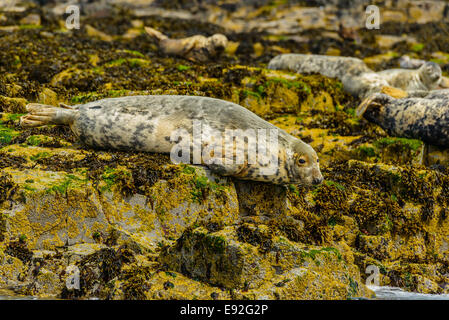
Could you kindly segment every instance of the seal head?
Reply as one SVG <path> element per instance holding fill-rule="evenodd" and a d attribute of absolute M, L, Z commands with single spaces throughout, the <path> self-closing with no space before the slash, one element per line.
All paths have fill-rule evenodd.
<path fill-rule="evenodd" d="M 437 87 L 441 79 L 442 75 L 442 71 L 440 67 L 437 63 L 433 62 L 425 62 L 418 70 L 419 76 L 421 81 L 429 90 L 434 89 Z"/>
<path fill-rule="evenodd" d="M 225 49 L 226 48 L 228 43 L 228 39 L 222 34 L 215 34 L 213 35 L 207 39 L 208 44 L 214 49 L 210 50 L 212 51 L 217 55 L 221 54 Z"/>
<path fill-rule="evenodd" d="M 319 164 L 319 160 L 317 154 L 313 148 L 309 145 L 300 140 L 294 141 L 292 146 L 293 154 L 286 165 L 290 168 L 286 168 L 289 175 L 290 183 L 304 185 L 317 185 L 323 182 L 323 177 L 320 171 Z"/>

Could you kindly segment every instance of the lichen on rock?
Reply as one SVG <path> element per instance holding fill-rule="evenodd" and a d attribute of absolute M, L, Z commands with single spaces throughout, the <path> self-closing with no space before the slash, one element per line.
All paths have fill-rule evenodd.
<path fill-rule="evenodd" d="M 212 5 L 216 13 L 200 21 L 185 19 L 185 11 L 178 12 L 187 2 L 166 2 L 170 17 L 136 14 L 136 8 L 106 8 L 105 16 L 82 16 L 83 28 L 76 32 L 67 30 L 60 16 L 51 14 L 58 6 L 43 10 L 39 6 L 13 14 L 5 13 L 0 22 L 0 150 L 0 286 L 18 294 L 57 298 L 146 299 L 349 299 L 374 296 L 365 284 L 368 265 L 380 269 L 380 283 L 425 293 L 448 293 L 449 239 L 448 211 L 449 187 L 448 154 L 446 149 L 423 145 L 420 141 L 388 136 L 383 129 L 355 116 L 358 100 L 344 92 L 340 82 L 320 75 L 302 75 L 266 69 L 266 64 L 275 55 L 288 52 L 341 54 L 364 59 L 375 70 L 397 67 L 399 57 L 404 54 L 423 59 L 439 59 L 443 71 L 447 73 L 447 40 L 441 30 L 448 26 L 430 22 L 418 29 L 406 22 L 435 18 L 431 15 L 419 15 L 424 9 L 413 5 L 412 12 L 400 7 L 386 11 L 386 20 L 379 31 L 358 30 L 359 38 L 338 30 L 325 19 L 315 26 L 310 18 L 335 13 L 336 8 L 326 4 L 326 10 L 284 2 L 262 5 L 257 10 L 238 2 L 234 11 Z M 308 143 L 317 151 L 325 180 L 322 185 L 311 188 L 292 185 L 285 187 L 218 176 L 202 166 L 172 164 L 168 155 L 127 151 L 95 150 L 80 144 L 68 127 L 52 126 L 25 129 L 18 124 L 27 102 L 81 104 L 105 98 L 140 94 L 170 94 L 208 96 L 238 103 L 280 128 Z M 165 57 L 143 30 L 143 26 L 151 26 L 175 38 L 201 34 L 225 33 L 232 43 L 220 60 L 199 64 L 177 57 Z M 390 39 L 386 55 L 382 34 L 396 34 L 399 29 L 403 33 L 413 30 L 415 39 Z M 67 288 L 70 271 L 79 270 L 80 289 Z M 23 21 L 37 21 L 31 14 L 42 17 L 38 25 L 23 25 Z M 303 29 L 284 35 L 283 31 L 299 24 Z M 401 17 L 401 26 L 391 17 Z"/>

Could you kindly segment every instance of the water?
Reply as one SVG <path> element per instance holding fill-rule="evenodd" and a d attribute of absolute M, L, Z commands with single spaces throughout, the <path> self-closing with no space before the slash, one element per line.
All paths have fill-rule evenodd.
<path fill-rule="evenodd" d="M 449 300 L 449 294 L 426 294 L 411 292 L 404 291 L 403 289 L 395 287 L 381 286 L 368 286 L 368 288 L 375 292 L 376 296 L 378 300 Z"/>

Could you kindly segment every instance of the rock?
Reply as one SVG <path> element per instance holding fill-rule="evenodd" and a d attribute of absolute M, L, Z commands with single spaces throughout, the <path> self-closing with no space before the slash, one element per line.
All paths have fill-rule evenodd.
<path fill-rule="evenodd" d="M 284 240 L 276 239 L 269 240 L 268 254 L 262 256 L 258 256 L 253 245 L 241 242 L 242 238 L 237 237 L 229 227 L 218 232 L 210 233 L 201 228 L 190 231 L 186 231 L 176 244 L 166 249 L 161 255 L 159 261 L 172 270 L 178 271 L 192 278 L 197 278 L 212 284 L 232 288 L 242 288 L 241 297 L 252 299 L 272 298 L 285 299 L 308 299 L 320 296 L 325 296 L 329 299 L 337 299 L 348 294 L 348 284 L 343 284 L 338 280 L 329 289 L 329 279 L 322 278 L 323 268 L 331 268 L 334 273 L 333 279 L 341 279 L 346 278 L 349 271 L 355 282 L 359 281 L 356 269 L 346 267 L 338 250 L 333 248 L 321 249 L 302 248 Z M 363 295 L 364 285 L 359 283 L 353 288 L 354 292 L 349 295 Z M 314 290 L 308 289 L 310 284 L 315 281 Z M 303 277 L 305 282 L 296 281 Z"/>
<path fill-rule="evenodd" d="M 39 93 L 38 98 L 38 102 L 44 104 L 50 105 L 54 105 L 54 106 L 58 105 L 58 98 L 56 92 L 48 88 L 43 88 L 43 90 Z"/>
<path fill-rule="evenodd" d="M 41 17 L 37 14 L 29 14 L 20 20 L 20 24 L 25 25 L 31 25 L 40 26 L 41 24 Z"/>
<path fill-rule="evenodd" d="M 96 38 L 100 40 L 109 42 L 113 40 L 112 36 L 109 35 L 101 31 L 100 31 L 89 25 L 86 25 L 85 28 L 87 35 L 91 37 Z"/>
<path fill-rule="evenodd" d="M 159 242 L 180 237 L 186 228 L 194 223 L 215 224 L 223 226 L 233 224 L 238 218 L 238 203 L 235 189 L 227 178 L 220 178 L 211 174 L 209 170 L 202 167 L 189 166 L 189 173 L 168 181 L 159 181 L 152 186 L 150 193 L 152 198 L 150 199 L 142 195 L 134 195 L 122 200 L 116 195 L 109 193 L 105 193 L 105 200 L 103 205 L 108 214 L 111 223 L 113 223 L 133 240 L 147 248 L 155 248 Z M 192 191 L 190 187 L 192 183 L 198 186 Z M 203 200 L 203 196 L 207 194 L 207 200 Z"/>
<path fill-rule="evenodd" d="M 27 7 L 22 5 L 21 4 L 22 1 L 20 0 L 8 0 L 0 2 L 0 7 L 1 11 L 5 12 L 18 13 L 26 11 Z"/>
<path fill-rule="evenodd" d="M 17 258 L 9 256 L 0 250 L 0 287 L 4 288 L 17 286 L 19 283 L 18 279 L 25 273 L 27 268 L 21 260 Z"/>
<path fill-rule="evenodd" d="M 0 31 L 9 32 L 14 32 L 19 30 L 19 26 L 0 26 Z"/>
<path fill-rule="evenodd" d="M 25 107 L 27 103 L 27 100 L 22 98 L 11 98 L 3 96 L 0 96 L 0 107 L 3 112 L 14 113 L 25 113 L 26 111 Z"/>
<path fill-rule="evenodd" d="M 141 29 L 130 28 L 132 29 L 128 29 L 125 34 L 122 35 L 122 38 L 127 39 L 133 39 L 137 37 L 143 33 Z"/>
<path fill-rule="evenodd" d="M 170 248 L 160 256 L 160 262 L 166 265 L 171 269 L 185 274 L 192 278 L 200 279 L 214 285 L 222 286 L 228 288 L 240 288 L 244 286 L 245 282 L 249 283 L 251 287 L 256 287 L 263 281 L 266 271 L 261 259 L 255 252 L 252 246 L 236 242 L 232 233 L 232 229 L 228 228 L 214 233 L 208 233 L 204 228 L 199 228 L 192 231 L 188 231 L 180 238 L 175 246 Z"/>
<path fill-rule="evenodd" d="M 376 56 L 365 57 L 363 60 L 370 68 L 377 69 L 377 66 L 382 64 L 395 58 L 399 55 L 396 53 L 392 51 L 388 51 L 388 52 L 382 54 L 374 55 Z"/>
<path fill-rule="evenodd" d="M 59 275 L 52 271 L 45 268 L 40 268 L 36 277 L 33 283 L 32 294 L 34 295 L 38 295 L 43 298 L 57 297 L 63 288 L 63 284 L 60 280 Z"/>
<path fill-rule="evenodd" d="M 144 25 L 144 21 L 139 19 L 135 19 L 131 21 L 131 24 L 133 28 L 136 28 L 143 29 Z"/>
<path fill-rule="evenodd" d="M 88 256 L 93 254 L 102 249 L 106 248 L 106 245 L 102 244 L 92 243 L 81 243 L 73 245 L 72 245 L 68 247 L 67 251 L 64 252 L 64 258 L 67 259 L 67 263 L 68 265 L 72 265 L 83 259 Z"/>
<path fill-rule="evenodd" d="M 406 36 L 402 36 L 384 35 L 376 35 L 375 38 L 377 45 L 381 48 L 386 49 L 390 49 L 396 44 L 400 42 L 404 41 L 408 43 L 414 43 L 418 42 L 414 39 L 410 37 Z"/>
<path fill-rule="evenodd" d="M 14 198 L 9 201 L 3 208 L 3 213 L 6 218 L 6 231 L 10 238 L 26 233 L 28 246 L 33 249 L 52 249 L 56 246 L 69 245 L 82 242 L 94 242 L 93 233 L 99 230 L 106 230 L 108 225 L 96 193 L 91 186 L 75 176 L 62 174 L 58 172 L 23 171 L 17 171 L 11 170 L 9 174 L 22 191 Z M 75 202 L 78 206 L 72 206 Z M 61 199 L 65 199 L 61 204 Z"/>
<path fill-rule="evenodd" d="M 410 3 L 409 13 L 411 20 L 410 22 L 425 23 L 439 21 L 443 20 L 445 11 L 447 5 L 445 1 L 431 1 L 425 0 L 423 1 L 414 1 Z"/>
<path fill-rule="evenodd" d="M 431 280 L 425 277 L 421 276 L 417 275 L 419 276 L 416 276 L 415 281 L 417 282 L 417 286 L 416 288 L 418 292 L 430 294 L 437 294 L 441 293 L 441 289 L 438 284 Z"/>
<path fill-rule="evenodd" d="M 382 21 L 387 22 L 396 22 L 403 23 L 407 21 L 407 15 L 405 12 L 399 11 L 387 10 L 383 10 L 382 13 Z"/>

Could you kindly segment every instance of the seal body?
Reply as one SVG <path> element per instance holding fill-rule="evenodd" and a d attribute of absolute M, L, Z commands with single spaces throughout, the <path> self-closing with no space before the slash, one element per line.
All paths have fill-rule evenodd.
<path fill-rule="evenodd" d="M 76 136 L 86 145 L 99 148 L 167 153 L 172 154 L 174 149 L 186 143 L 190 152 L 192 147 L 191 143 L 200 133 L 200 163 L 208 166 L 211 170 L 223 175 L 233 176 L 243 179 L 271 182 L 277 184 L 301 184 L 308 185 L 320 183 L 323 179 L 319 167 L 316 152 L 309 145 L 278 128 L 241 106 L 226 101 L 204 97 L 163 95 L 159 96 L 134 96 L 105 99 L 75 106 L 70 109 L 65 109 L 32 103 L 26 107 L 29 113 L 21 118 L 22 126 L 37 126 L 47 124 L 69 125 Z M 249 133 L 260 130 L 274 132 L 278 140 L 265 144 L 265 150 L 273 149 L 276 142 L 276 154 L 266 152 L 268 159 L 259 156 L 254 162 L 249 160 L 251 146 Z M 226 140 L 226 135 L 230 130 L 245 143 L 239 144 Z M 245 162 L 229 161 L 245 153 Z M 266 171 L 275 162 L 274 170 Z M 222 152 L 229 147 L 230 153 Z M 189 155 L 194 156 L 196 151 L 192 151 Z M 198 132 L 198 125 L 201 125 L 201 132 Z M 214 161 L 220 156 L 222 161 Z M 203 152 L 211 149 L 212 153 Z M 276 161 L 271 161 L 274 156 Z"/>
<path fill-rule="evenodd" d="M 268 68 L 276 70 L 287 69 L 302 74 L 318 73 L 328 77 L 335 78 L 342 80 L 346 75 L 355 76 L 359 76 L 364 73 L 373 72 L 363 61 L 357 58 L 349 57 L 330 56 L 320 55 L 296 54 L 282 54 L 273 58 L 268 64 Z"/>
<path fill-rule="evenodd" d="M 391 135 L 395 136 L 418 139 L 432 145 L 445 146 L 449 146 L 449 96 L 445 96 L 446 92 L 443 94 L 439 93 L 431 96 L 431 98 L 413 98 L 395 99 L 387 95 L 381 93 L 377 93 L 368 98 L 358 107 L 356 111 L 359 116 L 363 115 L 364 118 L 379 125 Z"/>
<path fill-rule="evenodd" d="M 363 61 L 357 58 L 319 55 L 291 54 L 282 54 L 272 59 L 269 63 L 267 68 L 274 69 L 287 69 L 302 74 L 318 73 L 327 77 L 336 78 L 342 82 L 344 90 L 355 96 L 363 98 L 367 97 L 373 93 L 381 91 L 383 87 L 394 87 L 408 92 L 433 90 L 437 87 L 441 79 L 441 68 L 436 64 L 432 62 L 427 62 L 421 65 L 419 69 L 414 70 L 396 69 L 390 69 L 379 72 L 375 72 L 369 68 Z"/>
<path fill-rule="evenodd" d="M 442 76 L 441 68 L 435 62 L 424 62 L 419 68 L 414 70 L 402 69 L 391 69 L 378 72 L 377 74 L 387 81 L 389 85 L 407 91 L 429 91 L 437 88 Z"/>

